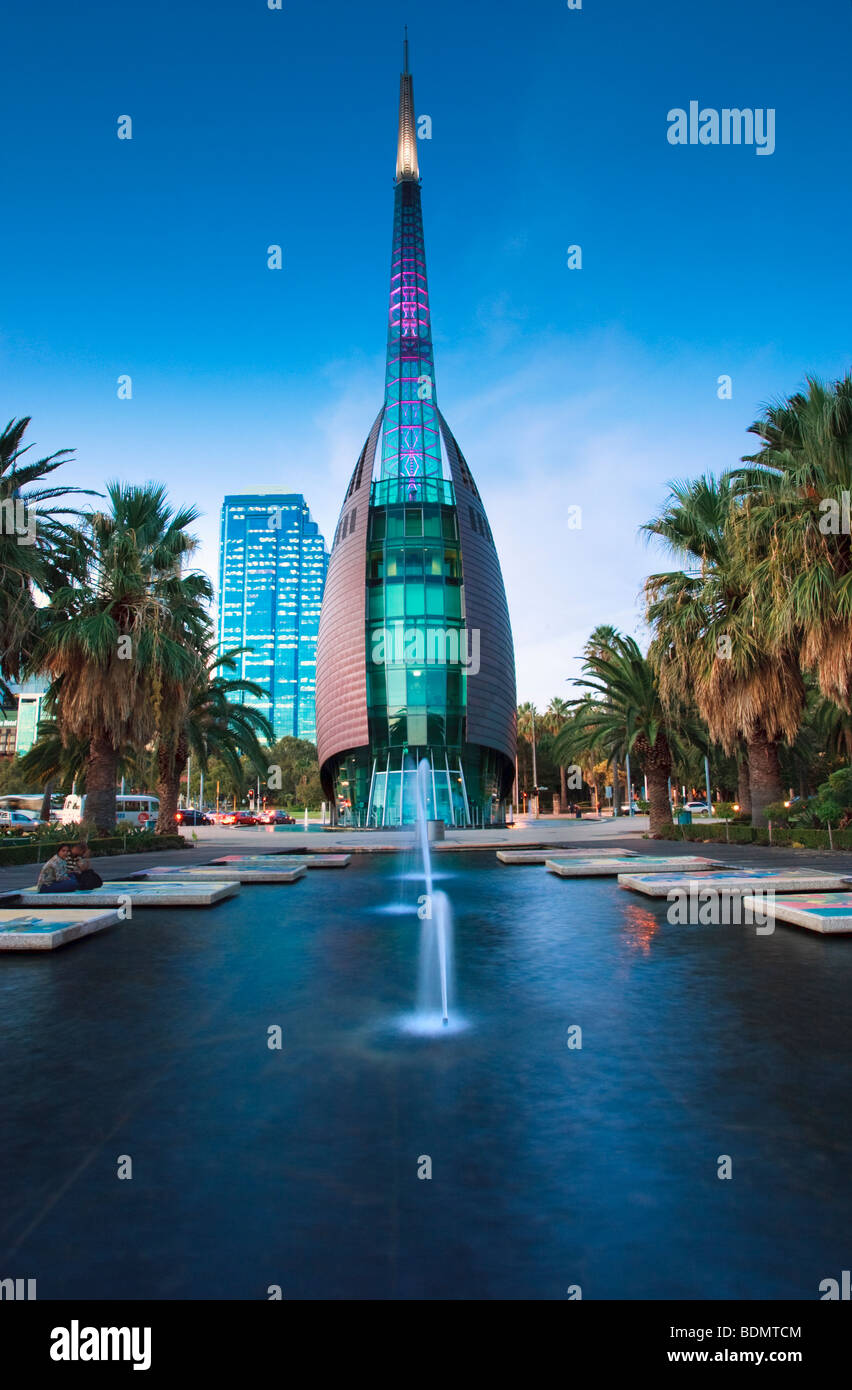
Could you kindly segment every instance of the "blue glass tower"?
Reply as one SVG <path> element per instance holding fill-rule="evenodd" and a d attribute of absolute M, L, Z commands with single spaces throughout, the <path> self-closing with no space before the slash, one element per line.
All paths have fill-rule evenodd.
<path fill-rule="evenodd" d="M 316 742 L 316 650 L 320 613 L 328 565 L 328 549 L 302 495 L 260 492 L 226 496 L 221 511 L 218 639 L 220 650 L 239 647 L 251 648 L 241 656 L 239 674 L 269 692 L 269 700 L 251 700 L 269 718 L 276 738 L 291 736 Z"/>

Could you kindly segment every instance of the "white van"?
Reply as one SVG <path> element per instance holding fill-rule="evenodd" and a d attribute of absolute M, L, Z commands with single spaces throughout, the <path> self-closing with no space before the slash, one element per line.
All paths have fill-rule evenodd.
<path fill-rule="evenodd" d="M 159 798 L 145 794 L 116 796 L 116 825 L 130 825 L 152 829 L 156 827 L 159 811 Z M 67 825 L 79 823 L 85 819 L 85 811 L 86 795 L 71 794 L 66 797 L 60 815 L 60 822 Z"/>

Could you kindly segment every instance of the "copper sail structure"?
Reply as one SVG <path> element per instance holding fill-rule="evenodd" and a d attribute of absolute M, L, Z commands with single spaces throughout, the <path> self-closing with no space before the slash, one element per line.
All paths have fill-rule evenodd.
<path fill-rule="evenodd" d="M 323 786 L 338 820 L 354 825 L 386 827 L 413 822 L 417 810 L 416 767 L 424 757 L 430 764 L 428 815 L 456 825 L 486 825 L 501 822 L 513 781 L 516 740 L 516 702 L 513 644 L 502 576 L 489 524 L 471 472 L 437 405 L 422 216 L 415 109 L 406 38 L 404 68 L 401 76 L 384 402 L 351 476 L 334 538 L 319 628 L 316 686 L 318 750 Z"/>

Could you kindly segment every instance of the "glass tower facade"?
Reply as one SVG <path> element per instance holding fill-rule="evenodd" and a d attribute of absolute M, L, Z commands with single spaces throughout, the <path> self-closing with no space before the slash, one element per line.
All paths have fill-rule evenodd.
<path fill-rule="evenodd" d="M 502 821 L 514 771 L 515 731 L 514 661 L 507 607 L 493 539 L 473 478 L 437 404 L 412 84 L 406 48 L 405 69 L 401 77 L 384 402 L 349 484 L 333 546 L 318 651 L 318 746 L 323 784 L 341 821 L 380 828 L 411 823 L 417 815 L 416 768 L 426 759 L 427 815 L 454 825 L 485 825 Z"/>
<path fill-rule="evenodd" d="M 270 719 L 276 739 L 287 735 L 316 742 L 316 650 L 321 606 L 328 565 L 328 549 L 302 495 L 265 492 L 226 496 L 221 511 L 218 639 L 220 650 L 241 647 L 251 648 L 239 657 L 239 675 L 258 684 L 269 693 L 269 699 L 248 698 Z"/>

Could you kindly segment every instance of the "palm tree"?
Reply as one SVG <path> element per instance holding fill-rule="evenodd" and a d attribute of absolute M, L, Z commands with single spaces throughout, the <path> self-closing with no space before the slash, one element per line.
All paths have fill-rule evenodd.
<path fill-rule="evenodd" d="M 749 430 L 761 440 L 759 452 L 744 457 L 745 468 L 733 475 L 745 501 L 743 511 L 750 543 L 760 556 L 754 572 L 755 582 L 766 588 L 771 604 L 772 623 L 768 633 L 773 652 L 795 644 L 805 668 L 814 670 L 822 693 L 848 711 L 852 705 L 852 544 L 849 520 L 849 495 L 852 488 L 852 374 L 830 384 L 808 377 L 805 390 L 768 406 Z"/>
<path fill-rule="evenodd" d="M 180 725 L 170 724 L 168 731 L 160 736 L 157 747 L 159 811 L 157 833 L 168 834 L 177 829 L 176 814 L 180 781 L 190 756 L 195 757 L 202 771 L 206 771 L 211 757 L 216 757 L 239 784 L 244 776 L 240 757 L 247 754 L 259 772 L 265 772 L 267 764 L 258 734 L 269 743 L 273 740 L 273 728 L 264 714 L 250 704 L 233 701 L 233 696 L 267 699 L 269 694 L 254 682 L 215 673 L 222 667 L 228 673 L 238 670 L 237 658 L 246 649 L 236 648 L 215 657 L 208 653 L 206 664 L 199 670 L 187 693 Z"/>
<path fill-rule="evenodd" d="M 701 742 L 704 734 L 693 717 L 674 700 L 662 702 L 654 669 L 633 638 L 611 629 L 596 629 L 584 650 L 583 678 L 573 682 L 587 693 L 572 704 L 577 716 L 556 739 L 556 754 L 572 758 L 578 748 L 602 747 L 610 761 L 634 754 L 640 758 L 648 778 L 651 835 L 659 839 L 673 834 L 668 787 L 674 757 L 684 757 L 688 741 Z"/>
<path fill-rule="evenodd" d="M 36 612 L 34 590 L 49 591 L 58 578 L 61 560 L 66 551 L 67 528 L 61 517 L 74 514 L 65 509 L 47 505 L 64 496 L 87 490 L 54 486 L 32 487 L 74 457 L 71 450 L 63 449 L 43 458 L 28 460 L 24 457 L 33 446 L 22 443 L 31 417 L 10 420 L 0 435 L 0 673 L 4 699 L 10 696 L 4 682 L 18 679 L 30 653 Z"/>
<path fill-rule="evenodd" d="M 540 716 L 533 702 L 524 702 L 517 707 L 517 727 L 518 737 L 531 744 L 532 756 L 532 768 L 533 796 L 537 798 L 536 724 L 536 720 L 540 720 Z M 518 791 L 520 796 L 520 787 Z"/>
<path fill-rule="evenodd" d="M 767 633 L 771 620 L 765 588 L 754 582 L 755 554 L 744 529 L 738 495 L 729 477 L 702 477 L 670 485 L 670 496 L 662 512 L 641 528 L 646 534 L 661 539 L 685 569 L 652 575 L 646 582 L 647 617 L 655 633 L 649 655 L 658 672 L 663 699 L 695 704 L 713 739 L 732 755 L 746 739 L 753 823 L 766 824 L 765 806 L 782 797 L 777 741 L 795 739 L 804 704 L 804 686 L 795 646 L 789 643 L 771 649 Z"/>
<path fill-rule="evenodd" d="M 571 712 L 568 702 L 560 697 L 552 697 L 541 721 L 542 725 L 551 735 L 556 736 L 571 716 Z M 568 802 L 567 789 L 566 766 L 565 762 L 559 762 L 560 784 L 560 805 L 562 812 L 566 810 Z"/>
<path fill-rule="evenodd" d="M 127 743 L 138 749 L 148 743 L 157 729 L 171 724 L 181 691 L 196 678 L 209 626 L 206 606 L 213 594 L 207 577 L 182 571 L 198 542 L 185 529 L 197 518 L 196 508 L 170 509 L 163 486 L 151 483 L 135 487 L 114 482 L 107 485 L 109 511 L 87 511 L 77 534 L 71 582 L 56 589 L 47 608 L 40 611 L 40 631 L 31 665 L 51 675 L 49 698 L 56 711 L 64 742 L 82 738 L 87 743 L 87 815 L 101 831 L 108 831 L 115 823 L 115 785 L 119 758 Z"/>
<path fill-rule="evenodd" d="M 71 787 L 76 784 L 78 790 L 85 792 L 89 745 L 85 738 L 73 737 L 63 741 L 57 721 L 48 717 L 39 721 L 37 740 L 19 762 L 19 769 L 27 782 L 42 786 L 45 791 L 40 815 L 43 820 L 49 820 L 50 799 L 55 787 Z M 117 767 L 118 776 L 144 786 L 147 778 L 149 757 L 146 750 L 137 750 L 128 745 L 121 751 Z"/>
<path fill-rule="evenodd" d="M 819 746 L 825 752 L 844 759 L 847 763 L 852 763 L 852 713 L 843 709 L 832 701 L 821 697 L 814 701 L 809 720 Z"/>

